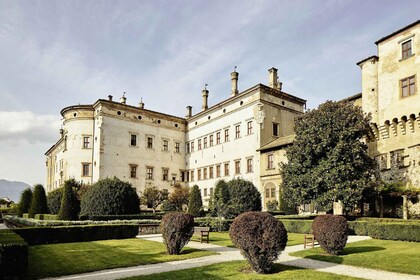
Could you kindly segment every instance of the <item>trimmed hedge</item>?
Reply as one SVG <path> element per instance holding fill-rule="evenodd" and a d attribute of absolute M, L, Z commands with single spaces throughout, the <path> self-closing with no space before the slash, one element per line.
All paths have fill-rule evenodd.
<path fill-rule="evenodd" d="M 348 237 L 348 224 L 346 218 L 342 216 L 336 215 L 328 214 L 326 215 L 321 215 L 315 218 L 312 226 L 314 238 L 318 241 L 320 245 L 323 250 L 330 254 L 337 255 L 343 250 L 346 245 Z"/>
<path fill-rule="evenodd" d="M 74 226 L 52 227 L 33 227 L 14 229 L 12 230 L 22 237 L 29 245 L 33 245 L 57 243 L 82 242 L 89 241 L 113 239 L 123 239 L 135 237 L 139 231 L 139 225 L 85 225 L 83 226 Z"/>
<path fill-rule="evenodd" d="M 150 219 L 157 220 L 161 220 L 164 213 L 158 213 L 152 214 L 144 213 L 146 214 L 141 214 L 121 215 L 95 215 L 91 216 L 87 215 L 81 215 L 78 220 L 86 220 L 99 221 L 120 220 L 140 220 L 145 219 L 149 220 Z"/>
<path fill-rule="evenodd" d="M 233 219 L 221 219 L 214 217 L 203 217 L 201 218 L 195 218 L 194 221 L 194 225 L 197 226 L 201 226 L 208 227 L 213 231 L 228 231 L 233 221 Z"/>
<path fill-rule="evenodd" d="M 312 226 L 313 220 L 308 220 L 290 219 L 292 220 L 284 219 L 280 219 L 280 220 L 284 225 L 287 231 L 288 232 L 297 233 L 308 234 L 312 233 Z"/>
<path fill-rule="evenodd" d="M 24 279 L 26 275 L 28 263 L 28 246 L 26 242 L 18 235 L 11 230 L 0 230 L 0 279 Z"/>
<path fill-rule="evenodd" d="M 58 215 L 50 214 L 36 214 L 35 217 L 35 219 L 40 220 L 59 220 Z"/>

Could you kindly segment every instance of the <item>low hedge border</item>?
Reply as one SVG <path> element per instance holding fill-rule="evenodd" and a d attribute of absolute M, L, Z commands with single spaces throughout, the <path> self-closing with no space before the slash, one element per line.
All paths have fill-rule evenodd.
<path fill-rule="evenodd" d="M 312 226 L 313 220 L 301 219 L 302 220 L 296 219 L 280 219 L 282 218 L 278 219 L 283 223 L 287 231 L 288 232 L 295 233 L 308 234 L 312 233 Z"/>
<path fill-rule="evenodd" d="M 123 239 L 135 237 L 139 231 L 139 225 L 84 225 L 82 226 L 45 227 L 32 227 L 13 229 L 14 232 L 20 236 L 30 245 L 77 242 L 113 239 Z"/>
<path fill-rule="evenodd" d="M 11 230 L 5 229 L 7 230 L 0 230 L 0 279 L 23 279 L 26 277 L 28 261 L 28 244 L 18 235 Z"/>
<path fill-rule="evenodd" d="M 40 220 L 59 220 L 58 215 L 50 214 L 36 214 L 35 217 L 35 219 Z"/>
<path fill-rule="evenodd" d="M 211 231 L 216 232 L 214 231 L 219 231 L 219 228 L 222 231 L 228 231 L 233 221 L 233 219 L 221 219 L 214 217 L 201 217 L 199 218 L 195 218 L 194 221 L 194 225 L 196 226 L 209 227 Z"/>
<path fill-rule="evenodd" d="M 156 214 L 150 213 L 146 213 L 144 214 L 121 215 L 108 215 L 94 216 L 80 215 L 79 220 L 105 221 L 116 220 L 144 220 L 142 219 L 149 220 L 161 220 L 163 215 L 163 213 L 154 213 Z"/>

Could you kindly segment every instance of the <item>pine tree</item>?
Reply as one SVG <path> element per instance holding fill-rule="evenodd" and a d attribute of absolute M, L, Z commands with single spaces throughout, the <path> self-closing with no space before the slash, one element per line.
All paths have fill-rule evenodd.
<path fill-rule="evenodd" d="M 195 217 L 202 216 L 203 212 L 203 207 L 201 193 L 198 186 L 196 185 L 195 184 L 191 190 L 188 207 L 188 212 L 194 216 Z"/>
<path fill-rule="evenodd" d="M 32 199 L 33 193 L 32 195 L 32 191 L 30 188 L 26 188 L 28 189 L 23 190 L 21 194 L 20 200 L 18 208 L 18 213 L 19 217 L 22 217 L 23 213 L 28 213 L 31 205 Z"/>
<path fill-rule="evenodd" d="M 29 216 L 30 218 L 34 218 L 36 213 L 37 214 L 47 214 L 48 212 L 47 201 L 44 187 L 40 184 L 38 184 L 34 186 L 34 188 L 33 195 L 30 209 L 29 210 Z"/>

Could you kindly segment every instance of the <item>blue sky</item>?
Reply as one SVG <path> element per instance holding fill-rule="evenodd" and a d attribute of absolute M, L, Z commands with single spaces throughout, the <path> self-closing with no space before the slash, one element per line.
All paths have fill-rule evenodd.
<path fill-rule="evenodd" d="M 308 100 L 308 108 L 313 108 L 326 100 L 338 100 L 357 93 L 361 90 L 360 68 L 355 64 L 360 60 L 376 53 L 375 41 L 419 19 L 420 1 L 374 1 L 364 0 L 350 1 L 279 0 L 249 1 L 195 1 L 191 0 L 153 1 L 52 1 L 22 1 L 0 0 L 0 179 L 23 181 L 32 184 L 46 182 L 44 152 L 58 140 L 60 124 L 60 109 L 75 104 L 90 104 L 111 94 L 117 100 L 125 91 L 128 104 L 136 105 L 142 97 L 146 108 L 184 117 L 186 106 L 191 105 L 196 113 L 201 107 L 201 91 L 207 82 L 210 93 L 209 100 L 210 106 L 230 96 L 230 73 L 236 64 L 239 75 L 239 91 L 244 90 L 258 83 L 268 84 L 267 70 L 273 66 L 279 69 L 279 78 L 286 92 Z"/>

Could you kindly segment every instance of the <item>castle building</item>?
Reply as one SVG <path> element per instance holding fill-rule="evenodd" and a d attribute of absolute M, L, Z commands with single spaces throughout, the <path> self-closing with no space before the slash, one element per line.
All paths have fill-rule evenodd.
<path fill-rule="evenodd" d="M 64 108 L 61 112 L 63 119 L 60 140 L 46 152 L 47 178 L 47 191 L 51 191 L 61 186 L 65 180 L 73 178 L 81 182 L 91 184 L 101 179 L 115 176 L 130 183 L 140 192 L 150 185 L 171 192 L 172 185 L 179 183 L 189 186 L 198 185 L 205 203 L 211 197 L 216 182 L 221 179 L 228 180 L 235 178 L 251 180 L 264 196 L 266 190 L 278 199 L 279 185 L 272 186 L 261 177 L 261 163 L 267 160 L 261 156 L 260 148 L 278 138 L 293 134 L 294 118 L 305 111 L 306 101 L 282 91 L 282 85 L 278 80 L 276 68 L 270 68 L 269 73 L 269 86 L 258 84 L 242 92 L 238 91 L 238 81 L 239 73 L 235 71 L 231 73 L 232 88 L 229 98 L 213 106 L 208 106 L 209 91 L 205 88 L 202 92 L 203 102 L 201 111 L 193 115 L 191 106 L 187 106 L 187 114 L 185 119 L 145 109 L 143 101 L 137 106 L 128 105 L 124 95 L 119 102 L 113 101 L 110 95 L 107 100 L 101 99 L 90 105 L 77 105 Z M 278 167 L 264 164 L 267 170 L 274 170 Z"/>

